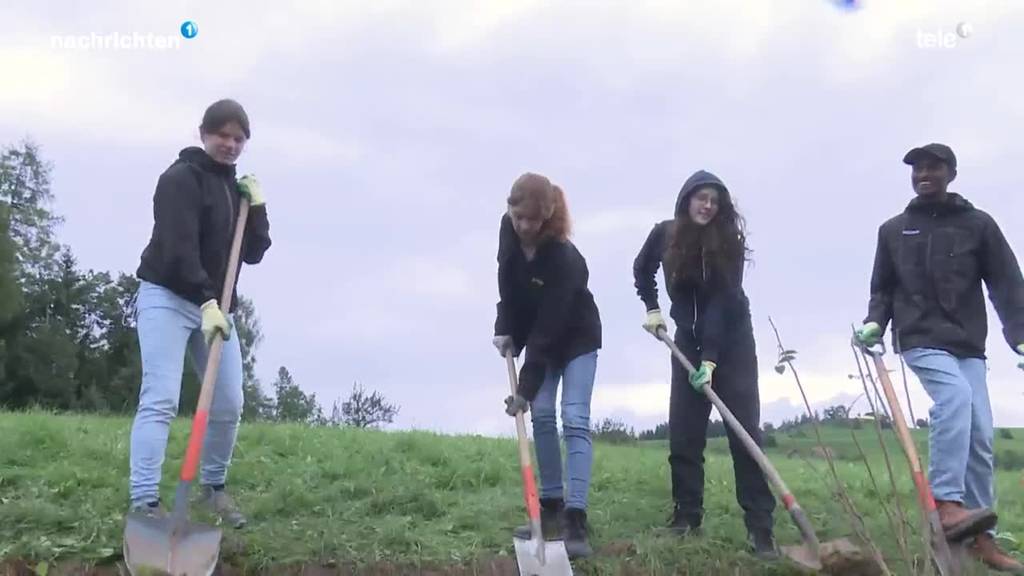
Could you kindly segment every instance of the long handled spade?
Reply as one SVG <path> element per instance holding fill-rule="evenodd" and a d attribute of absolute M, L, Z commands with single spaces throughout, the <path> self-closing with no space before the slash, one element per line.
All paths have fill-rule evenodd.
<path fill-rule="evenodd" d="M 123 549 L 126 566 L 132 575 L 167 574 L 171 576 L 208 576 L 213 573 L 219 556 L 221 533 L 219 528 L 189 521 L 189 491 L 196 474 L 207 426 L 208 416 L 222 353 L 223 338 L 217 335 L 211 345 L 178 486 L 175 495 L 173 512 L 166 518 L 150 518 L 139 512 L 130 513 L 126 516 Z M 230 253 L 220 306 L 226 315 L 230 309 L 241 244 L 249 209 L 249 201 L 242 197 Z"/>
<path fill-rule="evenodd" d="M 920 507 L 928 522 L 930 528 L 931 546 L 936 567 L 940 575 L 944 576 L 959 573 L 958 564 L 954 562 L 944 529 L 941 524 L 935 500 L 922 468 L 916 447 L 913 441 L 883 359 L 885 351 L 884 342 L 870 348 L 863 348 L 866 353 L 872 357 L 886 398 L 890 406 L 893 420 L 898 438 L 909 462 L 915 487 L 918 494 Z M 993 514 L 986 529 L 995 525 L 995 515 Z"/>
<path fill-rule="evenodd" d="M 572 576 L 572 569 L 563 541 L 546 541 L 542 535 L 539 499 L 531 461 L 529 441 L 527 437 L 524 414 L 520 412 L 515 415 L 524 497 L 531 527 L 531 537 L 529 541 L 513 538 L 517 562 L 521 576 Z M 518 386 L 517 382 L 518 378 L 516 364 L 511 352 L 506 352 L 506 359 L 512 394 L 516 395 Z"/>
<path fill-rule="evenodd" d="M 784 546 L 780 548 L 784 555 L 803 568 L 815 571 L 820 571 L 833 565 L 838 566 L 851 561 L 856 562 L 862 555 L 858 548 L 846 539 L 840 539 L 821 544 L 814 530 L 803 510 L 774 467 L 751 437 L 710 386 L 704 386 L 703 391 L 757 463 L 767 478 L 778 492 L 785 507 L 800 532 L 804 544 L 800 546 Z M 675 357 L 690 374 L 696 370 L 693 365 L 679 349 L 663 327 L 658 332 L 658 338 L 665 343 Z M 822 565 L 825 558 L 828 566 Z"/>

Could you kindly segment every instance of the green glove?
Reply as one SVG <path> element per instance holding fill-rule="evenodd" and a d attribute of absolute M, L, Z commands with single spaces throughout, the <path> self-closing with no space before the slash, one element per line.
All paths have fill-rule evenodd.
<path fill-rule="evenodd" d="M 659 309 L 656 309 L 648 311 L 647 316 L 643 324 L 643 328 L 656 337 L 658 337 L 658 330 L 663 329 L 667 330 L 667 325 Z"/>
<path fill-rule="evenodd" d="M 230 339 L 232 328 L 230 323 L 219 307 L 216 299 L 210 299 L 202 305 L 201 310 L 202 314 L 201 329 L 208 345 L 212 342 L 215 335 L 219 333 L 225 341 Z"/>
<path fill-rule="evenodd" d="M 1024 343 L 1020 343 L 1016 348 L 1017 353 L 1022 356 L 1024 356 Z M 1024 359 L 1021 359 L 1017 367 L 1024 371 Z"/>
<path fill-rule="evenodd" d="M 698 369 L 690 375 L 689 380 L 693 388 L 698 392 L 702 392 L 704 387 L 704 386 L 711 385 L 713 372 L 717 366 L 714 362 L 708 361 L 703 361 Z"/>
<path fill-rule="evenodd" d="M 263 195 L 261 186 L 255 176 L 248 174 L 238 180 L 238 187 L 241 194 L 249 200 L 251 206 L 259 206 L 265 204 L 265 199 Z"/>
<path fill-rule="evenodd" d="M 881 342 L 882 330 L 880 325 L 875 322 L 867 322 L 855 331 L 854 339 L 857 344 L 869 348 L 873 347 Z"/>

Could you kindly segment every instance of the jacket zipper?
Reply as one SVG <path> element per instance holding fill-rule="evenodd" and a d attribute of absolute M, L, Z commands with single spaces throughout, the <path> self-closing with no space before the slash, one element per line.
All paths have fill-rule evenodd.
<path fill-rule="evenodd" d="M 932 266 L 931 257 L 933 233 L 935 225 L 936 212 L 931 213 L 932 221 L 929 227 L 926 248 L 926 258 L 925 265 L 926 275 L 931 283 L 934 285 L 934 281 L 932 271 Z"/>
<path fill-rule="evenodd" d="M 233 214 L 235 209 L 231 196 L 230 192 L 226 183 L 222 181 L 225 196 L 228 202 L 229 209 L 227 217 L 227 229 L 232 233 L 229 235 L 234 236 L 234 231 L 232 227 Z"/>
<path fill-rule="evenodd" d="M 694 339 L 696 342 L 696 326 L 698 319 L 698 307 L 697 292 L 695 289 L 693 293 L 694 313 L 694 317 L 692 329 Z M 705 249 L 702 247 L 701 257 L 702 277 L 702 281 L 706 283 Z"/>
<path fill-rule="evenodd" d="M 235 209 L 227 183 L 222 180 L 223 187 L 228 204 L 229 209 L 227 215 L 227 229 L 229 232 L 229 246 L 230 246 L 235 233 L 234 226 L 234 213 Z M 224 273 L 220 276 L 224 276 L 230 263 L 230 257 L 224 264 Z"/>

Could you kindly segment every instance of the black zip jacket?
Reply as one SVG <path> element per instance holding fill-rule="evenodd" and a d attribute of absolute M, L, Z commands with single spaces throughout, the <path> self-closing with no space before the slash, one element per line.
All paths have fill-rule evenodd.
<path fill-rule="evenodd" d="M 531 402 L 540 389 L 548 369 L 559 370 L 576 357 L 599 349 L 602 344 L 602 329 L 598 308 L 587 285 L 589 274 L 585 259 L 571 242 L 548 241 L 539 246 L 532 261 L 527 261 L 509 216 L 505 214 L 500 223 L 498 258 L 498 283 L 500 299 L 497 305 L 495 334 L 512 336 L 517 356 L 525 346 L 526 357 L 520 371 L 518 393 Z"/>
<path fill-rule="evenodd" d="M 736 273 L 728 280 L 706 271 L 700 283 L 678 282 L 669 286 L 668 271 L 662 270 L 671 304 L 670 315 L 676 325 L 676 340 L 682 349 L 697 350 L 702 361 L 718 362 L 724 348 L 753 337 L 749 300 L 742 287 L 743 262 L 738 260 Z M 633 270 L 636 290 L 648 311 L 660 309 L 656 276 L 668 246 L 668 239 L 675 220 L 666 220 L 654 226 L 634 261 Z M 676 214 L 688 208 L 682 205 L 685 197 L 696 188 L 710 184 L 725 187 L 721 180 L 711 173 L 700 171 L 687 180 L 680 192 L 676 204 Z"/>
<path fill-rule="evenodd" d="M 887 221 L 880 227 L 870 288 L 871 294 L 866 322 L 876 322 L 884 329 L 891 318 L 902 350 L 923 347 L 940 349 L 962 358 L 985 358 L 987 331 L 987 315 L 981 283 L 986 282 L 990 298 L 1002 322 L 1004 338 L 1012 348 L 1024 342 L 1024 280 L 1014 253 L 994 220 L 958 194 L 949 193 L 943 202 L 927 201 L 920 197 L 913 199 L 902 213 Z"/>
<path fill-rule="evenodd" d="M 235 167 L 217 163 L 200 147 L 188 147 L 179 152 L 179 158 L 169 166 L 159 178 L 154 196 L 154 224 L 150 241 L 144 250 L 136 273 L 139 278 L 165 287 L 198 306 L 211 299 L 220 300 L 241 199 L 235 177 Z M 250 207 L 241 250 L 241 263 L 258 264 L 271 244 L 266 206 Z M 235 309 L 238 295 L 234 292 L 231 309 Z"/>

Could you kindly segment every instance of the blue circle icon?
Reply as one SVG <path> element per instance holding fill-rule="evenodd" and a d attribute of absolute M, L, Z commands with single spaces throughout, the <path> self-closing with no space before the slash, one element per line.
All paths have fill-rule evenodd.
<path fill-rule="evenodd" d="M 187 39 L 191 39 L 195 37 L 198 33 L 198 29 L 194 21 L 184 21 L 180 28 L 181 33 L 183 37 Z"/>

